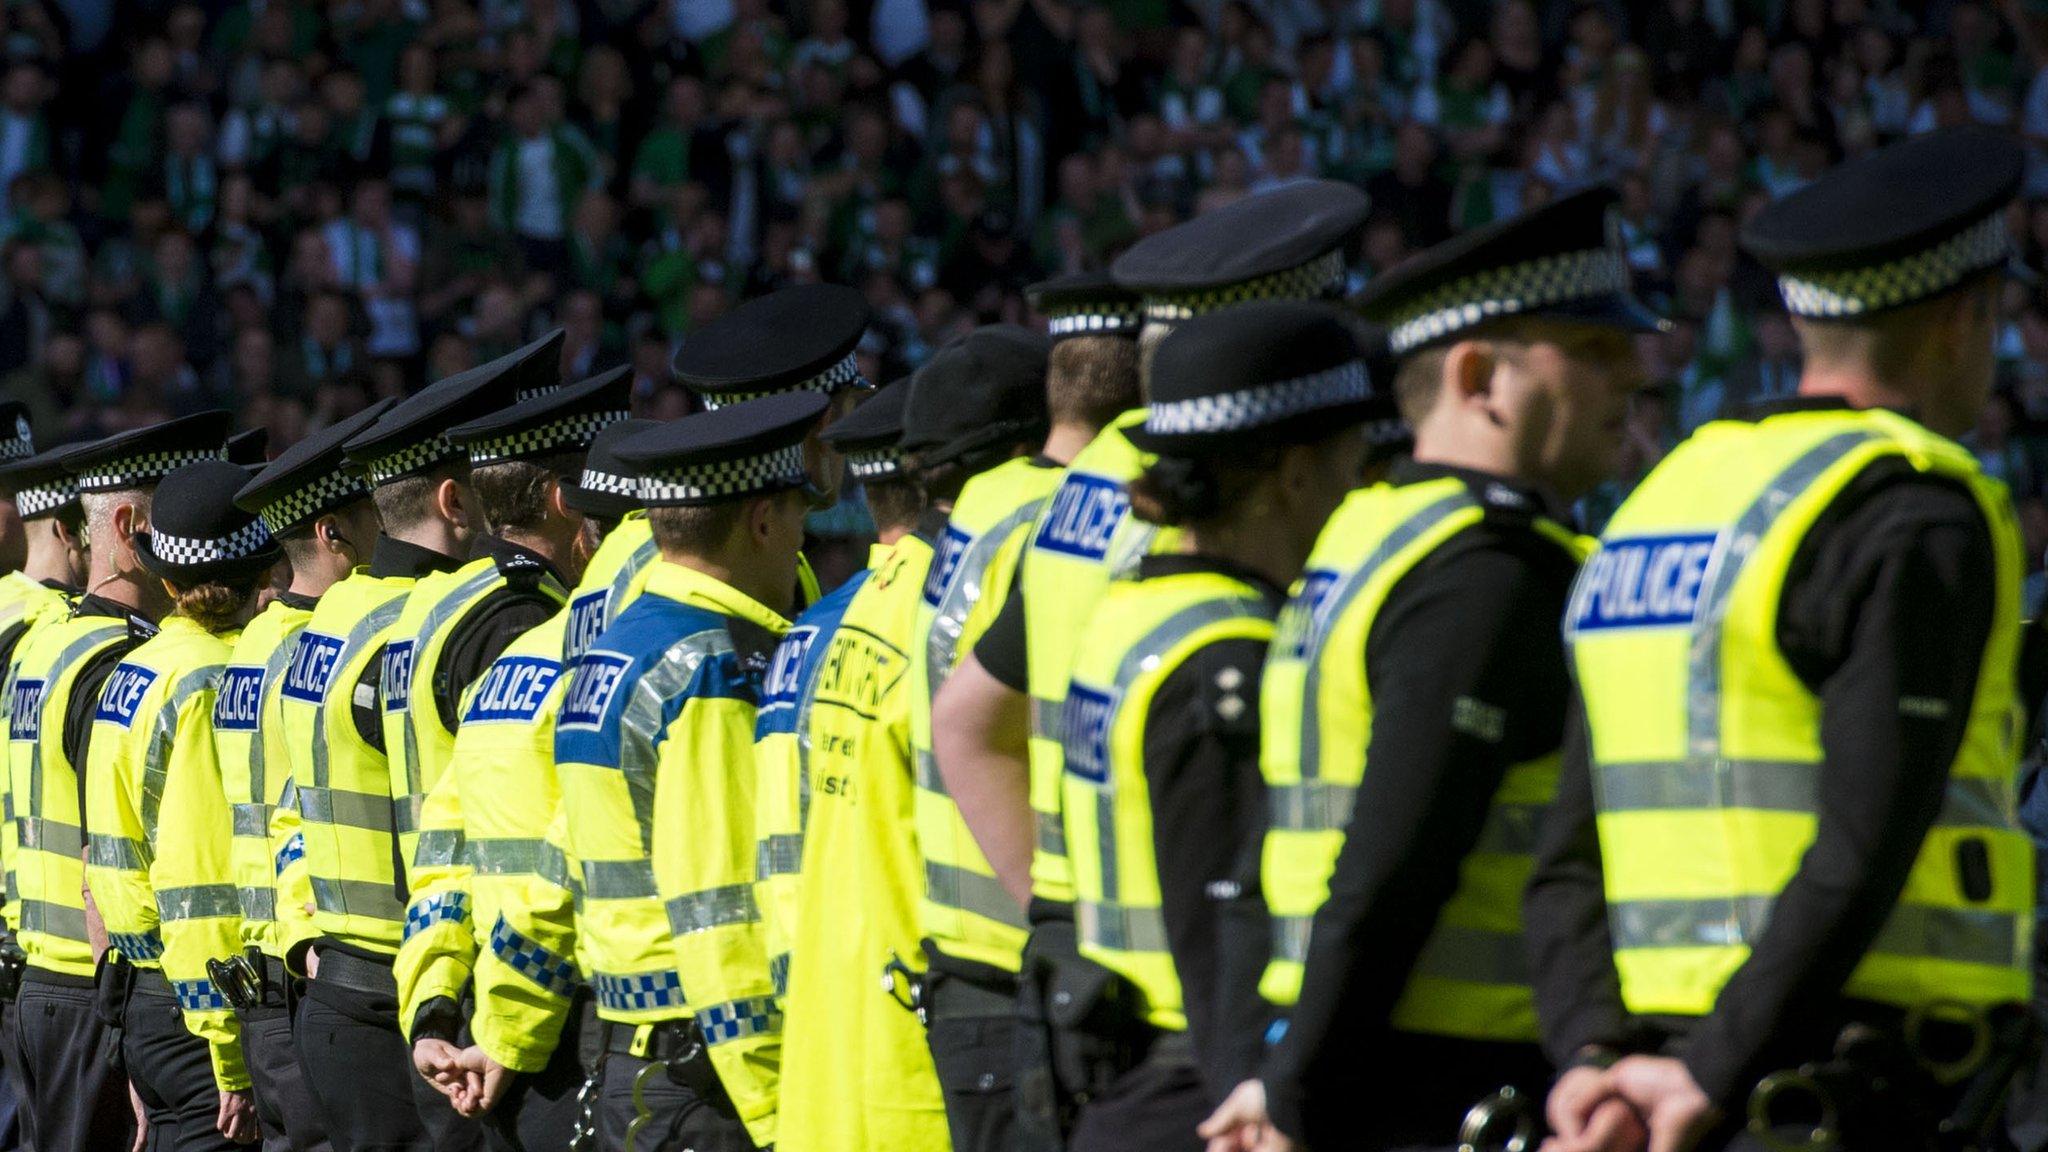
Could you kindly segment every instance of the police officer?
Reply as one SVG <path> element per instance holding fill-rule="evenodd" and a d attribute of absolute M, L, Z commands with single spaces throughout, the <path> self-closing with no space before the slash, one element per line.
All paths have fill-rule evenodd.
<path fill-rule="evenodd" d="M 318 938 L 287 956 L 289 966 L 312 977 L 307 1000 L 297 1016 L 294 1038 L 332 1139 L 341 1147 L 424 1148 L 428 1133 L 413 1102 L 409 1054 L 399 1027 L 392 964 L 404 928 L 406 899 L 398 856 L 398 823 L 385 749 L 378 689 L 383 647 L 408 595 L 422 577 L 459 568 L 482 527 L 465 452 L 448 442 L 448 429 L 555 385 L 554 335 L 435 384 L 397 405 L 343 445 L 348 462 L 366 474 L 383 523 L 367 565 L 325 592 L 293 650 L 281 689 L 280 713 L 300 812 L 304 862 L 312 898 L 311 931 Z"/>
<path fill-rule="evenodd" d="M 123 991 L 109 981 L 103 1009 L 94 972 L 108 945 L 97 912 L 88 907 L 84 893 L 86 765 L 100 689 L 121 657 L 153 632 L 166 600 L 161 582 L 139 566 L 134 539 L 149 523 L 152 492 L 164 475 L 182 464 L 221 457 L 231 418 L 214 410 L 72 448 L 60 460 L 77 480 L 89 544 L 88 588 L 70 607 L 69 614 L 39 627 L 17 654 L 10 705 L 10 769 L 17 806 L 18 941 L 28 961 L 18 1008 L 27 1108 L 37 1147 L 55 1152 L 89 1152 L 126 1146 L 135 1129 L 124 1077 L 108 1056 L 115 1039 L 102 1014 L 113 1015 Z"/>
<path fill-rule="evenodd" d="M 1992 380 L 2007 208 L 2024 168 L 2020 146 L 2003 132 L 1962 127 L 1934 132 L 1853 160 L 1760 212 L 1744 229 L 1744 246 L 1775 272 L 1806 352 L 1799 398 L 1702 427 L 1654 470 L 1617 512 L 1572 596 L 1566 629 L 1583 715 L 1527 898 L 1547 1045 L 1567 1071 L 1548 1109 L 1564 1147 L 1610 1147 L 1602 1110 L 1619 1098 L 1644 1118 L 1656 1147 L 1753 1146 L 1741 1133 L 1746 1110 L 1763 1130 L 1785 1119 L 1751 1089 L 1770 1072 L 1810 1062 L 1847 1147 L 1919 1148 L 1982 1139 L 2016 1053 L 2029 987 L 2028 930 L 2035 899 L 2030 844 L 2015 820 L 2014 673 L 2023 554 L 2007 492 L 1951 439 L 1971 428 Z M 1885 1092 L 1853 1092 L 1881 1077 Z"/>
<path fill-rule="evenodd" d="M 1213 1128 L 1271 1120 L 1270 1149 L 1296 1143 L 1371 1148 L 1453 1145 L 1468 1110 L 1504 1085 L 1530 1097 L 1548 1083 L 1521 946 L 1519 897 L 1539 819 L 1554 787 L 1566 681 L 1556 623 L 1584 546 L 1563 523 L 1564 509 L 1608 475 L 1619 441 L 1617 433 L 1639 379 L 1633 339 L 1657 322 L 1630 294 L 1626 260 L 1609 235 L 1613 193 L 1595 189 L 1452 240 L 1375 281 L 1359 304 L 1401 358 L 1395 391 L 1415 437 L 1413 460 L 1348 498 L 1327 524 L 1284 613 L 1263 674 L 1261 744 L 1269 798 L 1262 881 L 1272 919 L 1273 955 L 1261 988 L 1288 1020 L 1257 1081 L 1232 1096 Z"/>
<path fill-rule="evenodd" d="M 149 530 L 135 535 L 136 559 L 167 591 L 172 609 L 159 631 L 126 654 L 105 682 L 96 711 L 86 773 L 86 883 L 106 926 L 115 965 L 127 969 L 121 1054 L 148 1115 L 152 1146 L 184 1150 L 227 1149 L 256 1139 L 258 1122 L 234 1016 L 226 994 L 209 973 L 208 962 L 234 954 L 239 944 L 239 900 L 226 878 L 233 820 L 221 786 L 210 724 L 232 637 L 256 612 L 257 592 L 282 553 L 261 521 L 232 502 L 249 477 L 244 467 L 219 459 L 183 465 L 161 480 L 151 512 Z"/>
<path fill-rule="evenodd" d="M 292 1011 L 298 996 L 283 959 L 303 940 L 311 894 L 305 875 L 290 756 L 279 716 L 286 663 L 321 596 L 368 558 L 380 524 L 367 483 L 343 465 L 343 443 L 373 424 L 394 402 L 386 400 L 304 438 L 254 475 L 236 494 L 236 505 L 260 516 L 290 563 L 290 582 L 235 638 L 223 672 L 213 719 L 213 736 L 224 798 L 232 810 L 234 831 L 227 871 L 241 904 L 239 943 L 248 982 L 234 1008 L 267 1152 L 325 1152 L 331 1145 L 292 1041 Z"/>
<path fill-rule="evenodd" d="M 811 499 L 804 445 L 828 405 L 824 395 L 802 392 L 743 402 L 643 433 L 620 446 L 619 457 L 636 470 L 662 560 L 650 568 L 643 593 L 577 660 L 556 721 L 564 856 L 583 881 L 576 912 L 576 943 L 605 1021 L 602 1144 L 609 1149 L 744 1149 L 774 1143 L 779 1021 L 751 891 L 754 872 L 752 738 L 761 678 L 792 613 L 803 518 Z"/>
<path fill-rule="evenodd" d="M 0 401 L 0 466 L 25 460 L 35 454 L 34 440 L 27 407 L 18 401 Z M 25 565 L 27 550 L 20 517 L 10 498 L 0 493 L 0 572 L 16 572 Z"/>
<path fill-rule="evenodd" d="M 924 882 L 914 827 L 913 770 L 909 752 L 909 646 L 933 546 L 929 533 L 917 530 L 923 496 L 899 444 L 912 382 L 906 378 L 885 386 L 823 435 L 846 460 L 849 479 L 860 483 L 879 535 L 867 568 L 798 617 L 770 666 L 755 727 L 760 783 L 756 798 L 757 896 L 774 982 L 785 1011 L 778 1131 L 779 1146 L 829 1152 L 884 1147 L 923 1152 L 948 1148 L 945 1111 L 921 1024 L 915 1015 L 877 994 L 876 977 L 894 962 L 905 968 L 918 962 L 917 896 Z"/>

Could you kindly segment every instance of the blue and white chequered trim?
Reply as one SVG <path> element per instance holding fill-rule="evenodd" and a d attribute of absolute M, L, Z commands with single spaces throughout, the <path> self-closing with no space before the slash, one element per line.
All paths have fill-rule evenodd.
<path fill-rule="evenodd" d="M 448 460 L 466 458 L 466 453 L 452 445 L 444 436 L 436 435 L 427 440 L 410 445 L 389 454 L 363 462 L 363 470 L 372 485 L 381 485 L 427 469 Z"/>
<path fill-rule="evenodd" d="M 769 1034 L 779 1031 L 782 1025 L 782 1015 L 771 997 L 743 999 L 713 1006 L 696 1013 L 696 1021 L 707 1046 L 715 1046 L 758 1035 Z"/>
<path fill-rule="evenodd" d="M 286 492 L 271 501 L 261 509 L 260 516 L 273 535 L 279 535 L 317 516 L 368 496 L 369 488 L 356 475 L 338 469 L 323 474 L 305 485 Z"/>
<path fill-rule="evenodd" d="M 845 456 L 848 473 L 855 480 L 866 482 L 894 479 L 904 474 L 906 457 L 895 447 L 886 448 L 848 452 Z"/>
<path fill-rule="evenodd" d="M 785 387 L 763 391 L 706 393 L 699 394 L 706 409 L 714 410 L 761 398 L 790 392 L 811 391 L 829 395 L 847 387 L 865 389 L 873 386 L 860 374 L 855 354 L 849 353 L 846 357 L 821 373 L 806 380 Z"/>
<path fill-rule="evenodd" d="M 800 485 L 807 480 L 802 442 L 760 455 L 656 471 L 640 478 L 640 498 L 650 506 L 694 504 Z"/>
<path fill-rule="evenodd" d="M 468 893 L 455 891 L 435 894 L 414 902 L 407 908 L 403 937 L 406 940 L 443 922 L 462 922 L 468 918 Z"/>
<path fill-rule="evenodd" d="M 1629 291 L 1631 274 L 1624 254 L 1616 247 L 1603 247 L 1551 255 L 1520 264 L 1483 270 L 1431 290 L 1401 310 L 1388 327 L 1389 348 L 1397 355 L 1404 355 L 1418 347 L 1492 319 Z"/>
<path fill-rule="evenodd" d="M 1790 314 L 1817 319 L 1832 319 L 1874 312 L 1928 298 L 1950 289 L 1968 277 L 2006 262 L 2011 246 L 2002 209 L 1936 245 L 1887 263 L 1836 272 L 1815 272 L 1780 275 L 1779 286 Z"/>
<path fill-rule="evenodd" d="M 224 1011 L 230 1007 L 226 998 L 209 979 L 172 981 L 172 988 L 181 1008 L 186 1011 Z"/>
<path fill-rule="evenodd" d="M 599 1007 L 617 1012 L 641 1012 L 684 1007 L 684 999 L 679 975 L 672 971 L 623 975 L 594 973 L 593 986 Z"/>
<path fill-rule="evenodd" d="M 303 858 L 304 852 L 304 842 L 303 833 L 294 833 L 278 851 L 275 856 L 274 867 L 277 875 L 282 876 L 286 869 Z"/>
<path fill-rule="evenodd" d="M 272 546 L 273 538 L 261 518 L 253 520 L 227 537 L 212 539 L 180 536 L 161 531 L 153 531 L 149 537 L 149 549 L 159 561 L 170 565 L 183 566 L 232 562 L 259 554 Z"/>
<path fill-rule="evenodd" d="M 19 517 L 26 519 L 46 515 L 77 502 L 80 492 L 78 484 L 67 476 L 40 484 L 24 486 L 15 490 L 15 504 Z"/>
<path fill-rule="evenodd" d="M 786 951 L 769 957 L 768 967 L 772 986 L 777 997 L 786 997 L 788 989 L 788 981 L 792 955 Z"/>
<path fill-rule="evenodd" d="M 109 943 L 120 955 L 131 962 L 160 961 L 164 953 L 164 944 L 159 932 L 153 931 L 146 933 L 108 933 Z"/>
<path fill-rule="evenodd" d="M 628 418 L 630 414 L 623 410 L 574 413 L 552 422 L 499 437 L 469 442 L 469 457 L 472 465 L 486 465 L 573 449 L 587 448 L 599 432 L 611 425 Z"/>
<path fill-rule="evenodd" d="M 496 959 L 549 993 L 565 998 L 570 997 L 583 982 L 573 960 L 558 955 L 510 927 L 501 917 L 492 928 L 488 942 L 491 953 Z"/>
<path fill-rule="evenodd" d="M 1143 308 L 1144 318 L 1149 323 L 1169 325 L 1238 304 L 1267 299 L 1308 300 L 1327 298 L 1341 292 L 1347 279 L 1343 251 L 1333 250 L 1299 266 L 1234 284 L 1185 292 L 1166 292 L 1145 295 Z"/>
<path fill-rule="evenodd" d="M 1072 337 L 1095 336 L 1135 336 L 1142 327 L 1145 312 L 1135 303 L 1124 305 L 1101 303 L 1065 310 L 1055 308 L 1047 313 L 1047 332 L 1055 341 Z"/>
<path fill-rule="evenodd" d="M 1363 361 L 1352 361 L 1306 377 L 1231 392 L 1149 405 L 1145 424 L 1146 432 L 1157 435 L 1183 435 L 1246 431 L 1315 411 L 1360 402 L 1371 397 L 1371 383 Z"/>
<path fill-rule="evenodd" d="M 171 471 L 190 463 L 225 459 L 225 447 L 209 449 L 175 449 L 142 453 L 92 464 L 89 471 L 79 473 L 77 480 L 80 491 L 84 493 L 118 492 L 158 482 Z"/>

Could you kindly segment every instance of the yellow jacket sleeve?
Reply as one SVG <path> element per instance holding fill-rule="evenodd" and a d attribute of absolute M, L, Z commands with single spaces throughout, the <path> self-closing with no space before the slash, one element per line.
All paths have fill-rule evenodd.
<path fill-rule="evenodd" d="M 269 825 L 269 841 L 276 894 L 275 903 L 279 948 L 292 971 L 303 976 L 303 948 L 321 935 L 312 920 L 313 900 L 310 878 L 304 859 L 304 842 L 301 830 L 302 820 L 295 780 L 287 778 L 278 804 L 271 814 Z"/>
<path fill-rule="evenodd" d="M 576 942 L 574 882 L 577 866 L 567 849 L 567 819 L 560 803 L 554 807 L 543 842 L 540 868 L 522 877 L 507 879 L 503 900 L 475 966 L 472 1038 L 490 1058 L 509 1069 L 526 1072 L 540 1072 L 554 1050 L 581 978 L 575 962 Z"/>
<path fill-rule="evenodd" d="M 757 775 L 754 836 L 756 841 L 755 900 L 760 913 L 763 943 L 778 1006 L 786 994 L 788 970 L 798 919 L 799 878 L 803 839 L 803 787 L 799 746 L 800 733 L 780 727 L 756 729 L 755 764 Z"/>
<path fill-rule="evenodd" d="M 673 936 L 678 974 L 716 1070 L 756 1144 L 774 1144 L 781 1045 L 781 1015 L 774 998 L 761 919 L 753 897 L 755 842 L 753 821 L 756 775 L 753 747 L 754 707 L 746 700 L 706 695 L 688 700 L 660 750 L 654 809 L 653 868 Z"/>
<path fill-rule="evenodd" d="M 142 703 L 129 705 L 130 725 L 120 725 L 96 718 L 86 760 L 86 888 L 108 931 L 111 945 L 125 955 L 149 959 L 160 953 L 161 941 L 147 867 L 151 852 L 140 807 L 142 766 L 128 737 L 132 726 L 146 730 L 156 722 L 153 716 L 162 694 L 153 689 Z"/>
<path fill-rule="evenodd" d="M 399 1023 L 409 1039 L 418 1009 L 436 997 L 459 999 L 470 978 L 476 943 L 470 912 L 470 868 L 467 862 L 457 773 L 445 771 L 423 802 L 410 873 L 411 891 L 403 940 L 394 966 L 399 1002 Z"/>
<path fill-rule="evenodd" d="M 240 906 L 232 866 L 232 814 L 222 786 L 211 723 L 215 693 L 204 689 L 185 698 L 177 718 L 159 810 L 158 827 L 176 834 L 159 836 L 148 876 L 155 893 L 164 943 L 163 966 L 191 1031 L 208 1042 L 216 1084 L 223 1091 L 238 1091 L 251 1086 L 239 1041 L 240 1026 L 223 993 L 208 975 L 207 960 L 228 958 L 240 951 Z"/>

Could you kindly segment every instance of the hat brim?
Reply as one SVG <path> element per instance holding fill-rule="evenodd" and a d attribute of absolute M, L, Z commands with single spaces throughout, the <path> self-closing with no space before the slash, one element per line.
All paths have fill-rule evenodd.
<path fill-rule="evenodd" d="M 990 449 L 1032 440 L 1042 440 L 1047 428 L 1045 422 L 1003 421 L 986 427 L 971 434 L 921 450 L 905 446 L 905 450 L 914 458 L 918 468 L 942 466 Z"/>
<path fill-rule="evenodd" d="M 274 541 L 258 552 L 238 559 L 194 564 L 181 564 L 167 561 L 153 550 L 153 533 L 137 532 L 134 538 L 134 549 L 139 563 L 149 573 L 162 579 L 183 583 L 196 583 L 212 581 L 230 581 L 267 572 L 283 558 L 283 549 Z"/>
<path fill-rule="evenodd" d="M 1671 325 L 1664 317 L 1631 293 L 1612 293 L 1606 295 L 1539 309 L 1522 315 L 1546 316 L 1598 325 L 1641 334 L 1656 333 L 1668 330 Z"/>
<path fill-rule="evenodd" d="M 1372 396 L 1343 404 L 1321 407 L 1257 427 L 1188 434 L 1150 432 L 1142 422 L 1125 429 L 1124 435 L 1136 448 L 1153 455 L 1201 457 L 1240 452 L 1247 446 L 1313 443 L 1344 429 L 1372 421 L 1386 414 L 1385 402 Z"/>
<path fill-rule="evenodd" d="M 582 486 L 573 479 L 564 478 L 558 481 L 563 503 L 573 511 L 588 517 L 617 520 L 634 511 L 643 510 L 646 506 L 633 498 Z"/>

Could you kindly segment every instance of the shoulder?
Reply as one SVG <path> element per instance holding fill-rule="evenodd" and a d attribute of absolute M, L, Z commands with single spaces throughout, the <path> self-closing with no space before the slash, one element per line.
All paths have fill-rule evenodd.
<path fill-rule="evenodd" d="M 1215 639 L 1192 650 L 1161 684 L 1154 708 L 1175 709 L 1193 734 L 1257 740 L 1259 732 L 1258 696 L 1267 646 L 1263 641 L 1242 637 Z"/>

